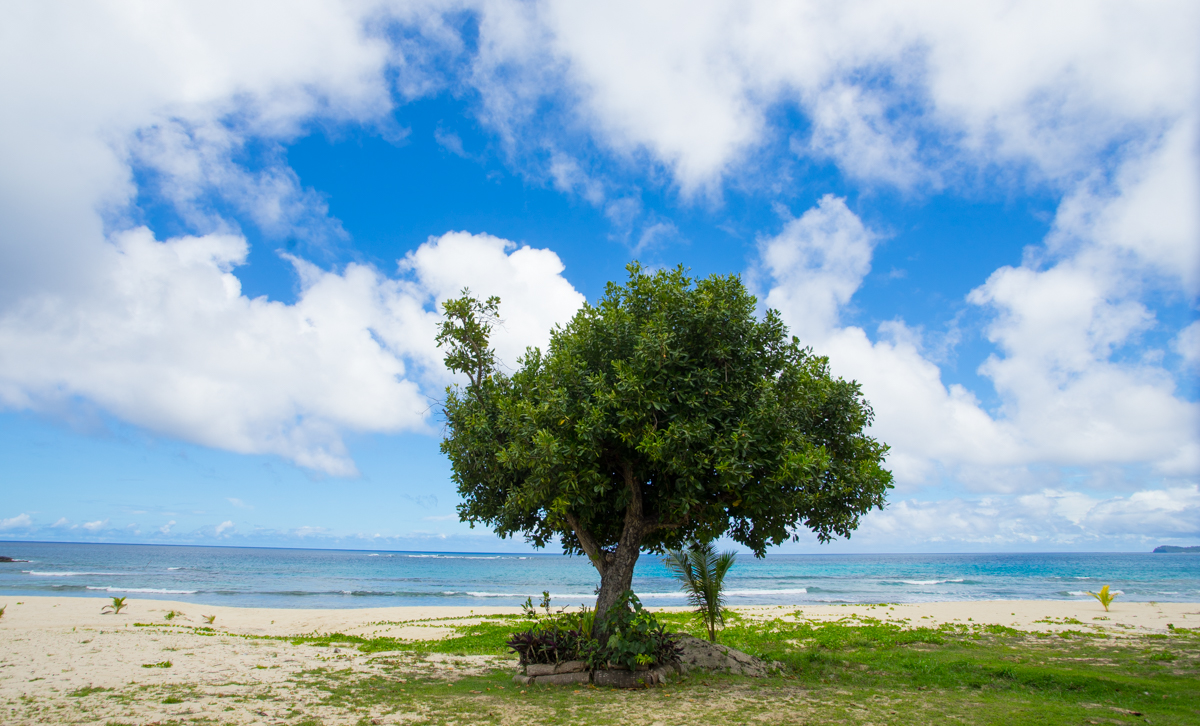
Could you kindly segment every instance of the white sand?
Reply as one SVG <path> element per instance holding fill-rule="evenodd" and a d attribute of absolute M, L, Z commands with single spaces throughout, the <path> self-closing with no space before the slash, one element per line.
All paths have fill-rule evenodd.
<path fill-rule="evenodd" d="M 363 636 L 386 636 L 416 640 L 442 637 L 451 631 L 438 625 L 470 623 L 482 615 L 520 612 L 519 608 L 410 607 L 314 610 L 215 607 L 168 601 L 128 599 L 129 607 L 117 616 L 100 614 L 108 599 L 59 597 L 10 597 L 0 624 L 0 704 L 30 703 L 29 698 L 62 704 L 64 722 L 88 722 L 65 717 L 83 702 L 63 696 L 80 687 L 125 688 L 137 685 L 195 684 L 211 691 L 232 692 L 286 682 L 303 671 L 330 665 L 365 673 L 378 672 L 387 654 L 359 654 L 356 649 L 294 645 L 287 641 L 238 637 L 245 635 L 279 636 L 334 632 Z M 936 626 L 944 623 L 997 624 L 1028 631 L 1102 630 L 1113 635 L 1166 632 L 1168 626 L 1200 628 L 1200 603 L 1122 603 L 1119 598 L 1107 614 L 1095 600 L 942 602 L 900 605 L 749 607 L 736 609 L 753 618 L 798 617 L 820 621 L 868 617 L 915 626 Z M 450 679 L 506 658 L 430 656 L 426 659 L 391 653 L 418 671 L 438 673 Z M 228 702 L 212 696 L 206 702 L 188 704 L 190 716 L 208 715 L 223 722 L 232 715 L 220 712 Z M 203 615 L 215 615 L 216 635 L 201 635 L 184 628 L 134 627 L 134 623 L 203 626 Z M 183 715 L 160 705 L 155 717 Z M 253 722 L 255 712 L 246 711 L 234 722 Z M 147 668 L 143 665 L 171 661 L 171 668 Z M 172 610 L 184 613 L 169 622 L 164 617 Z M 9 712 L 14 722 L 22 721 L 15 706 Z M 105 708 L 116 709 L 120 706 L 97 700 Z M 110 711 L 103 718 L 120 716 L 118 711 Z M 444 617 L 453 621 L 421 622 Z"/>

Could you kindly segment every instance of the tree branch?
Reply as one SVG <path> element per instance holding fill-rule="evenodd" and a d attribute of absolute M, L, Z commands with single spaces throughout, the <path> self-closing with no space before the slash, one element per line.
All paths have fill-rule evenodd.
<path fill-rule="evenodd" d="M 573 530 L 583 549 L 603 578 L 608 565 L 608 553 L 601 548 L 593 537 L 570 512 L 565 512 L 564 517 Z"/>
<path fill-rule="evenodd" d="M 619 544 L 638 547 L 645 532 L 653 529 L 653 523 L 646 521 L 644 514 L 642 488 L 634 476 L 632 462 L 622 461 L 622 471 L 626 485 L 630 489 L 631 498 L 626 510 L 624 526 Z"/>

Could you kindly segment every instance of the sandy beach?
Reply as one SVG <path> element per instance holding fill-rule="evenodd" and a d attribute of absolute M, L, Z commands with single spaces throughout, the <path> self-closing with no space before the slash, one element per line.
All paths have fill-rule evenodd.
<path fill-rule="evenodd" d="M 6 723 L 103 723 L 109 720 L 142 723 L 185 716 L 192 720 L 208 716 L 221 723 L 267 722 L 281 717 L 275 704 L 229 705 L 229 696 L 288 683 L 306 671 L 331 666 L 364 674 L 393 672 L 399 659 L 413 672 L 437 675 L 449 680 L 491 668 L 514 668 L 514 659 L 494 656 L 415 655 L 405 652 L 363 654 L 349 647 L 298 645 L 275 637 L 322 633 L 418 640 L 441 638 L 453 632 L 449 626 L 479 622 L 480 616 L 521 612 L 514 608 L 413 607 L 322 610 L 212 607 L 182 602 L 130 599 L 128 608 L 118 615 L 100 613 L 107 598 L 11 597 L 0 623 L 0 701 L 9 715 L 0 719 Z M 738 612 L 753 618 L 798 617 L 819 621 L 868 617 L 915 626 L 934 626 L 946 623 L 995 624 L 1028 631 L 1101 630 L 1112 635 L 1166 633 L 1169 626 L 1200 628 L 1200 604 L 1116 602 L 1108 614 L 1096 601 L 990 601 L 811 607 L 737 607 Z M 207 695 L 177 705 L 155 703 L 154 709 L 118 700 L 79 699 L 80 689 L 118 689 L 168 687 L 174 684 L 202 688 Z M 215 616 L 210 635 L 192 630 L 205 625 L 204 616 Z"/>

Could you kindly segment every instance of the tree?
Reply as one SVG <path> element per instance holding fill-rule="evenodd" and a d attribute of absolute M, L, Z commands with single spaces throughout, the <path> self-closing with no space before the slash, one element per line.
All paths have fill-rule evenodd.
<path fill-rule="evenodd" d="M 520 533 L 537 548 L 557 537 L 566 553 L 587 555 L 600 574 L 595 628 L 602 629 L 605 613 L 630 587 L 634 566 L 642 550 L 658 554 L 693 541 L 709 542 L 725 534 L 762 557 L 767 547 L 792 539 L 802 524 L 824 541 L 851 534 L 862 514 L 883 504 L 892 476 L 881 464 L 888 448 L 864 433 L 874 415 L 855 383 L 831 377 L 827 362 L 789 336 L 776 310 L 756 320 L 755 301 L 735 275 L 693 279 L 681 268 L 649 273 L 633 262 L 625 285 L 610 283 L 597 305 L 585 305 L 566 327 L 555 327 L 546 353 L 529 348 L 511 376 L 499 370 L 487 342 L 500 301 L 479 303 L 468 294 L 446 303 L 439 344 L 447 346 L 446 366 L 471 377 L 467 387 L 448 387 L 444 408 L 447 430 L 441 449 L 448 456 L 463 502 L 458 509 L 462 521 L 489 526 L 503 538 Z"/>
<path fill-rule="evenodd" d="M 723 579 L 736 560 L 736 553 L 729 550 L 718 555 L 711 542 L 694 542 L 685 550 L 668 550 L 663 562 L 670 572 L 681 581 L 681 587 L 703 622 L 711 642 L 716 642 L 716 626 L 718 622 L 724 627 Z"/>

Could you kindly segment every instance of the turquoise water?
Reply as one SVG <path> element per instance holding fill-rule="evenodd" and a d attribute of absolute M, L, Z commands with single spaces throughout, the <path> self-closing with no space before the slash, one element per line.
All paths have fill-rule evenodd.
<path fill-rule="evenodd" d="M 26 595 L 107 596 L 111 594 L 234 606 L 328 608 L 416 605 L 516 605 L 548 589 L 555 605 L 592 604 L 599 578 L 587 560 L 557 555 L 478 554 L 13 542 L 0 544 L 0 554 L 29 561 L 0 564 L 0 598 Z M 803 604 L 1008 599 L 1087 599 L 1085 592 L 1108 584 L 1131 601 L 1200 601 L 1200 555 L 1081 553 L 1036 554 L 768 555 L 764 560 L 742 555 L 725 579 L 729 604 Z M 685 605 L 676 584 L 656 557 L 643 554 L 635 573 L 634 589 L 647 605 Z"/>

